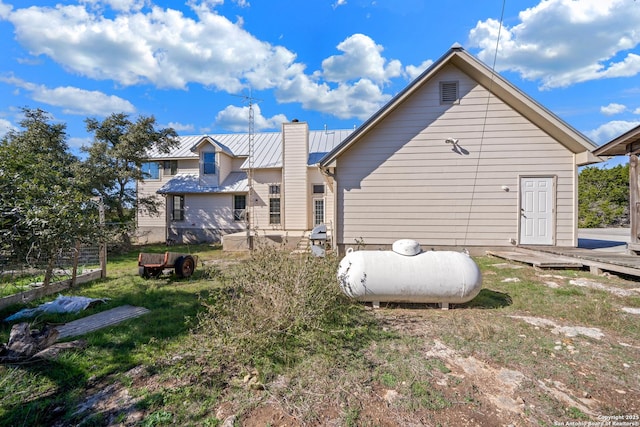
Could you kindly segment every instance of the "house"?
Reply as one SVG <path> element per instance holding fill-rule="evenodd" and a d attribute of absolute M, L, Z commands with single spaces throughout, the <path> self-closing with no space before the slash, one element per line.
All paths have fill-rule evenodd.
<path fill-rule="evenodd" d="M 629 183 L 630 225 L 630 239 L 627 247 L 630 253 L 635 254 L 640 253 L 640 171 L 638 163 L 638 156 L 640 153 L 640 126 L 637 126 L 632 129 L 613 139 L 607 143 L 594 150 L 594 154 L 598 156 L 609 157 L 627 155 L 629 156 Z"/>
<path fill-rule="evenodd" d="M 137 211 L 137 234 L 139 243 L 164 242 L 190 243 L 199 242 L 218 242 L 226 235 L 229 247 L 246 248 L 247 243 L 246 232 L 249 228 L 254 232 L 268 235 L 274 240 L 282 240 L 286 237 L 290 244 L 295 245 L 305 232 L 322 223 L 332 224 L 334 210 L 326 191 L 326 180 L 317 165 L 321 158 L 354 130 L 333 130 L 309 131 L 307 123 L 295 120 L 289 123 L 283 123 L 281 132 L 246 134 L 228 134 L 181 136 L 179 146 L 168 153 L 152 151 L 142 167 L 148 178 L 136 183 L 139 196 L 157 195 L 160 199 L 160 216 L 141 210 Z"/>
<path fill-rule="evenodd" d="M 456 44 L 452 48 L 355 131 L 309 131 L 306 122 L 283 123 L 281 132 L 255 134 L 250 155 L 248 134 L 181 137 L 181 146 L 169 154 L 151 153 L 148 165 L 150 178 L 137 184 L 140 193 L 165 196 L 164 213 L 159 218 L 140 212 L 137 219 L 142 241 L 216 241 L 225 236 L 225 246 L 236 237 L 240 247 L 247 231 L 297 238 L 320 222 L 328 225 L 327 233 L 340 250 L 360 244 L 372 248 L 387 248 L 397 239 L 410 238 L 419 241 L 424 248 L 466 248 L 472 251 L 487 247 L 535 245 L 577 246 L 577 167 L 600 161 L 592 152 L 596 145 Z"/>
<path fill-rule="evenodd" d="M 334 211 L 334 241 L 342 248 L 358 244 L 370 247 L 388 247 L 399 238 L 411 238 L 421 243 L 424 248 L 464 247 L 470 249 L 524 245 L 551 245 L 572 247 L 577 245 L 577 200 L 578 166 L 601 161 L 591 153 L 597 145 L 529 97 L 459 46 L 455 44 L 450 50 L 323 158 L 318 165 L 331 180 Z"/>

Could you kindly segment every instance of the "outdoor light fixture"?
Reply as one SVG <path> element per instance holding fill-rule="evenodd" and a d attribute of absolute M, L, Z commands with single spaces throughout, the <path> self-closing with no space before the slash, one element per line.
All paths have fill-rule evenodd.
<path fill-rule="evenodd" d="M 450 137 L 445 140 L 445 143 L 456 145 L 457 144 L 459 140 L 451 137 Z"/>

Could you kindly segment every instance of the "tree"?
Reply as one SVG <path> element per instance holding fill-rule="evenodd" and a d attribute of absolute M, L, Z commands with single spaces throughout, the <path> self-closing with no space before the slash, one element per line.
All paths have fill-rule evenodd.
<path fill-rule="evenodd" d="M 152 149 L 167 153 L 179 143 L 176 132 L 172 128 L 156 129 L 155 117 L 140 116 L 136 121 L 131 121 L 128 115 L 123 113 L 114 113 L 101 122 L 94 119 L 86 119 L 87 131 L 94 134 L 94 142 L 89 146 L 82 149 L 88 156 L 83 165 L 88 180 L 86 184 L 95 196 L 102 198 L 105 208 L 107 222 L 115 224 L 122 243 L 127 246 L 130 244 L 130 237 L 133 229 L 136 209 L 145 209 L 152 213 L 157 213 L 159 200 L 155 197 L 137 198 L 135 182 L 145 178 L 141 168 L 144 160 Z"/>
<path fill-rule="evenodd" d="M 41 109 L 24 109 L 24 119 L 19 123 L 23 130 L 9 132 L 0 142 L 0 234 L 3 251 L 9 251 L 20 259 L 39 261 L 46 260 L 45 285 L 49 283 L 58 251 L 76 246 L 79 241 L 92 241 L 97 232 L 97 212 L 90 199 L 91 195 L 83 190 L 77 179 L 79 160 L 69 152 L 66 140 L 66 126 L 62 124 L 52 124 L 49 115 Z"/>
<path fill-rule="evenodd" d="M 629 165 L 619 165 L 609 169 L 604 169 L 594 166 L 585 167 L 579 174 L 579 227 L 589 228 L 600 227 L 623 226 L 629 224 Z"/>

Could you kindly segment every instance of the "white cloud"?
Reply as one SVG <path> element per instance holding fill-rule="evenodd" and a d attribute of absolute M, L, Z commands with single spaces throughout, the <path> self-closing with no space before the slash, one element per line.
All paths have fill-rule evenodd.
<path fill-rule="evenodd" d="M 635 127 L 640 125 L 640 121 L 612 121 L 602 125 L 596 129 L 584 132 L 584 134 L 590 138 L 599 145 L 606 143 Z"/>
<path fill-rule="evenodd" d="M 347 0 L 338 0 L 332 5 L 333 9 L 335 9 L 339 7 L 347 4 Z"/>
<path fill-rule="evenodd" d="M 70 148 L 74 149 L 78 149 L 84 146 L 89 146 L 93 143 L 93 138 L 87 137 L 72 137 L 67 140 L 67 142 Z"/>
<path fill-rule="evenodd" d="M 80 2 L 98 7 L 107 6 L 116 11 L 121 11 L 125 12 L 134 11 L 139 11 L 145 6 L 146 0 L 81 0 Z"/>
<path fill-rule="evenodd" d="M 0 119 L 0 137 L 2 137 L 8 133 L 9 132 L 13 130 L 17 131 L 18 130 L 17 126 L 15 126 L 8 120 L 1 118 Z"/>
<path fill-rule="evenodd" d="M 193 124 L 183 124 L 175 122 L 171 122 L 165 127 L 169 127 L 173 129 L 177 132 L 191 132 L 195 129 Z"/>
<path fill-rule="evenodd" d="M 343 52 L 343 54 L 329 57 L 322 61 L 323 72 L 322 74 L 325 79 L 332 82 L 341 82 L 366 78 L 379 83 L 383 83 L 391 78 L 400 76 L 402 69 L 400 62 L 396 60 L 387 61 L 381 54 L 383 47 L 377 44 L 368 36 L 361 34 L 353 34 L 337 45 L 337 49 Z"/>
<path fill-rule="evenodd" d="M 414 80 L 416 78 L 429 67 L 433 64 L 433 60 L 428 59 L 428 60 L 423 61 L 419 66 L 408 65 L 405 69 L 406 74 L 409 76 L 410 80 Z"/>
<path fill-rule="evenodd" d="M 120 112 L 131 113 L 136 111 L 135 107 L 128 101 L 119 97 L 112 95 L 107 95 L 98 91 L 90 91 L 68 86 L 64 87 L 51 88 L 29 82 L 13 77 L 0 77 L 0 81 L 10 84 L 30 92 L 30 97 L 34 100 L 45 104 L 62 108 L 64 113 L 78 115 L 91 115 L 106 116 L 114 112 Z"/>
<path fill-rule="evenodd" d="M 146 0 L 86 0 L 81 5 L 59 3 L 54 7 L 33 6 L 5 12 L 7 20 L 14 24 L 16 40 L 35 58 L 46 56 L 71 72 L 94 80 L 112 80 L 122 86 L 149 84 L 162 88 L 187 89 L 189 84 L 198 84 L 211 89 L 237 93 L 249 87 L 256 90 L 274 89 L 279 102 L 297 102 L 304 107 L 342 118 L 366 118 L 382 106 L 391 97 L 383 92 L 392 78 L 414 74 L 417 69 L 410 66 L 404 71 L 400 61 L 384 58 L 383 48 L 366 35 L 355 34 L 344 39 L 336 48 L 342 53 L 324 59 L 320 70 L 305 75 L 305 64 L 297 61 L 296 54 L 282 46 L 276 46 L 258 39 L 243 29 L 241 17 L 234 23 L 214 10 L 223 0 L 188 1 L 195 17 L 185 15 L 180 11 L 156 6 Z M 234 0 L 238 6 L 245 7 L 250 4 L 245 0 Z M 69 97 L 72 88 L 59 88 L 57 92 L 64 92 Z M 107 7 L 111 10 L 107 15 L 100 9 Z M 46 102 L 53 103 L 55 98 L 48 96 Z M 43 88 L 41 98 L 50 91 Z M 114 97 L 109 100 L 115 104 L 119 100 Z M 124 106 L 119 111 L 128 111 Z"/>
<path fill-rule="evenodd" d="M 496 67 L 498 71 L 511 70 L 517 72 L 524 78 L 530 80 L 539 80 L 543 89 L 569 86 L 576 83 L 597 79 L 634 76 L 640 72 L 640 56 L 627 52 L 640 44 L 640 33 L 637 29 L 637 24 L 640 20 L 640 6 L 635 2 L 624 0 L 546 0 L 519 13 L 520 23 L 512 27 L 502 27 Z M 470 45 L 481 48 L 478 57 L 488 64 L 493 64 L 499 24 L 496 20 L 480 21 L 469 33 Z"/>
<path fill-rule="evenodd" d="M 640 114 L 640 107 L 638 108 L 636 108 L 633 112 L 633 114 Z"/>
<path fill-rule="evenodd" d="M 237 24 L 210 10 L 211 4 L 193 2 L 192 7 L 198 19 L 187 17 L 180 11 L 153 6 L 142 10 L 124 13 L 115 13 L 112 19 L 86 7 L 59 4 L 54 8 L 32 6 L 12 11 L 7 18 L 14 25 L 17 40 L 34 55 L 46 55 L 69 70 L 92 79 L 111 79 L 125 86 L 148 82 L 160 87 L 171 88 L 185 88 L 188 82 L 193 82 L 235 93 L 245 86 L 244 78 L 251 73 L 257 76 L 268 74 L 264 69 L 280 71 L 275 77 L 285 78 L 295 56 L 283 48 L 277 48 L 254 37 Z M 139 2 L 122 0 L 122 7 L 137 5 Z M 275 84 L 279 79 L 272 77 L 269 84 Z"/>
<path fill-rule="evenodd" d="M 362 79 L 352 85 L 339 84 L 334 90 L 327 84 L 314 81 L 305 75 L 300 75 L 283 85 L 275 92 L 279 102 L 300 102 L 304 109 L 324 112 L 342 119 L 354 117 L 364 120 L 368 118 L 390 99 L 390 95 L 384 94 L 379 86 L 367 79 Z"/>
<path fill-rule="evenodd" d="M 601 107 L 600 110 L 601 113 L 608 116 L 619 114 L 625 111 L 627 107 L 625 105 L 614 103 L 610 103 L 609 105 Z"/>
<path fill-rule="evenodd" d="M 9 17 L 11 12 L 13 8 L 13 6 L 5 4 L 0 0 L 0 19 L 6 19 Z"/>
<path fill-rule="evenodd" d="M 216 126 L 229 131 L 236 132 L 248 132 L 249 124 L 249 106 L 239 107 L 230 105 L 218 113 L 215 120 Z M 254 121 L 254 129 L 257 131 L 268 129 L 280 129 L 283 122 L 289 121 L 284 114 L 278 114 L 270 118 L 264 117 L 258 104 L 253 105 Z"/>

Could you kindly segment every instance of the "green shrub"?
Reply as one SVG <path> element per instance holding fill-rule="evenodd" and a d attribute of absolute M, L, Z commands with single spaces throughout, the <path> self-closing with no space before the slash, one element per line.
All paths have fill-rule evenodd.
<path fill-rule="evenodd" d="M 320 258 L 296 255 L 280 249 L 266 246 L 254 251 L 250 259 L 240 264 L 223 278 L 224 287 L 210 296 L 204 303 L 206 308 L 198 317 L 198 325 L 194 335 L 197 348 L 207 347 L 209 352 L 227 366 L 246 367 L 281 367 L 294 365 L 306 354 L 322 352 L 331 353 L 336 348 L 343 347 L 343 341 L 357 339 L 353 334 L 363 317 L 354 315 L 361 312 L 361 306 L 352 304 L 341 291 L 337 283 L 336 275 L 338 260 L 333 257 Z"/>

